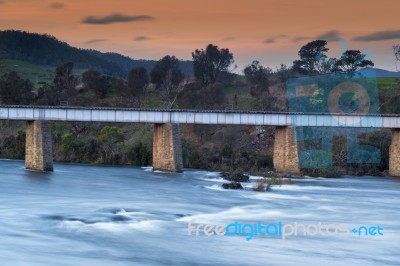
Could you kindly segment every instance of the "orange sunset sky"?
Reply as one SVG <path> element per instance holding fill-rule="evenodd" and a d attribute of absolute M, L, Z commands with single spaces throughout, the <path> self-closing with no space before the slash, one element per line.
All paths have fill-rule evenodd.
<path fill-rule="evenodd" d="M 191 59 L 191 52 L 198 48 L 204 48 L 209 42 L 232 51 L 239 71 L 256 58 L 263 64 L 274 68 L 281 63 L 291 64 L 297 57 L 297 53 L 301 46 L 316 38 L 326 39 L 331 50 L 329 56 L 338 57 L 342 49 L 358 49 L 368 54 L 369 58 L 375 62 L 377 67 L 393 70 L 395 66 L 395 58 L 393 54 L 392 46 L 400 43 L 400 1 L 396 0 L 303 0 L 235 0 L 231 1 L 219 0 L 186 1 L 178 0 L 117 0 L 113 1 L 97 0 L 72 1 L 60 0 L 0 0 L 0 30 L 12 29 L 51 34 L 75 47 L 117 52 L 134 58 L 159 59 L 168 53 L 182 59 Z"/>

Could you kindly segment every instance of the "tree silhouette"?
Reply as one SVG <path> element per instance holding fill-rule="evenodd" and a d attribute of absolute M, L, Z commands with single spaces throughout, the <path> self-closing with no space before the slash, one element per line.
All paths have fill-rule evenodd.
<path fill-rule="evenodd" d="M 260 65 L 259 61 L 255 60 L 243 70 L 246 78 L 250 83 L 252 85 L 251 90 L 252 96 L 256 96 L 263 92 L 267 92 L 268 95 L 269 93 L 268 89 L 269 83 L 269 78 L 273 70 L 267 67 L 266 68 L 261 65 Z"/>
<path fill-rule="evenodd" d="M 396 45 L 394 46 L 393 47 L 393 51 L 396 59 L 395 63 L 396 65 L 396 69 L 398 70 L 397 62 L 400 61 L 400 45 Z"/>
<path fill-rule="evenodd" d="M 129 96 L 138 98 L 139 104 L 140 106 L 142 101 L 144 97 L 145 93 L 145 89 L 149 82 L 149 77 L 146 69 L 142 67 L 138 67 L 140 68 L 135 68 L 130 71 L 128 75 L 128 79 L 127 82 L 128 88 L 127 92 Z"/>
<path fill-rule="evenodd" d="M 35 97 L 33 93 L 33 89 L 34 89 L 32 84 L 29 80 L 25 80 L 20 77 L 17 72 L 13 71 L 8 73 L 4 74 L 0 80 L 0 88 L 1 102 L 4 104 L 17 104 L 26 105 L 30 104 L 34 101 Z"/>
<path fill-rule="evenodd" d="M 276 74 L 277 78 L 279 81 L 281 85 L 282 88 L 283 86 L 284 88 L 285 84 L 289 78 L 293 77 L 293 72 L 291 68 L 287 67 L 287 65 L 285 64 L 280 64 L 280 66 L 276 68 Z"/>
<path fill-rule="evenodd" d="M 73 74 L 73 69 L 74 65 L 72 62 L 68 62 L 58 66 L 56 69 L 55 77 L 54 78 L 53 83 L 57 91 L 62 92 L 69 92 L 75 90 L 75 87 L 77 83 L 76 77 Z"/>
<path fill-rule="evenodd" d="M 362 68 L 368 67 L 369 66 L 373 67 L 374 65 L 373 61 L 367 60 L 365 59 L 366 55 L 361 53 L 359 50 L 347 50 L 342 54 L 341 58 L 337 61 L 335 65 L 340 71 L 353 73 Z"/>
<path fill-rule="evenodd" d="M 230 65 L 234 62 L 232 53 L 230 53 L 229 49 L 219 49 L 217 45 L 209 44 L 206 48 L 206 50 L 199 50 L 197 49 L 192 53 L 194 69 L 194 74 L 197 80 L 201 81 L 205 86 L 216 81 L 220 74 L 227 71 Z"/>
<path fill-rule="evenodd" d="M 106 96 L 109 89 L 108 79 L 99 72 L 95 70 L 88 70 L 82 74 L 82 81 L 84 84 L 85 88 L 94 92 L 98 98 L 102 99 Z"/>
<path fill-rule="evenodd" d="M 316 40 L 311 42 L 310 42 L 302 47 L 298 53 L 301 59 L 293 61 L 293 69 L 300 74 L 306 74 L 311 75 L 319 73 L 323 64 L 327 58 L 326 54 L 330 49 L 326 47 L 327 43 L 325 40 Z"/>
<path fill-rule="evenodd" d="M 5 68 L 4 60 L 1 56 L 0 54 L 0 74 L 4 72 L 3 71 Z"/>
<path fill-rule="evenodd" d="M 167 55 L 157 62 L 150 74 L 152 83 L 154 83 L 157 89 L 161 92 L 163 97 L 167 104 L 168 108 L 172 109 L 175 103 L 178 94 L 178 90 L 181 84 L 184 79 L 184 75 L 179 66 L 179 60 L 175 56 L 171 56 Z"/>

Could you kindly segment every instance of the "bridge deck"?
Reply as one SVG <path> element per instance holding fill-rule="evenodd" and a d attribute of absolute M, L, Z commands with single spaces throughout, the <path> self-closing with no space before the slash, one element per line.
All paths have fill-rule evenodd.
<path fill-rule="evenodd" d="M 352 114 L 332 114 L 310 113 L 293 113 L 259 112 L 225 111 L 209 110 L 178 110 L 148 109 L 110 108 L 68 107 L 28 106 L 0 106 L 0 120 L 31 120 L 56 121 L 108 122 L 135 123 L 165 123 L 198 124 L 235 125 L 252 125 L 297 126 L 340 127 L 384 128 L 400 128 L 400 115 L 374 115 Z"/>

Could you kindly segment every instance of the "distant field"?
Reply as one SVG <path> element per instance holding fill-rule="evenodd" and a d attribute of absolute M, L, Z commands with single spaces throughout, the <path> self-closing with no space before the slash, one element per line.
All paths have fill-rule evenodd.
<path fill-rule="evenodd" d="M 16 71 L 23 79 L 28 79 L 35 85 L 36 89 L 45 83 L 50 83 L 53 81 L 55 73 L 55 67 L 50 66 L 36 65 L 25 61 L 9 59 L 6 59 L 2 61 L 4 65 L 4 69 L 0 72 L 0 76 L 7 72 Z M 80 75 L 86 70 L 82 69 L 75 69 L 74 72 L 75 75 Z"/>
<path fill-rule="evenodd" d="M 398 96 L 400 95 L 400 78 L 395 78 L 389 77 L 391 78 L 377 78 L 378 84 L 379 92 L 381 96 L 391 97 Z"/>
<path fill-rule="evenodd" d="M 52 82 L 54 75 L 54 67 L 35 65 L 24 61 L 8 59 L 3 60 L 4 68 L 0 73 L 2 75 L 7 72 L 15 71 L 21 75 L 24 79 L 28 79 L 37 86 L 44 82 Z"/>

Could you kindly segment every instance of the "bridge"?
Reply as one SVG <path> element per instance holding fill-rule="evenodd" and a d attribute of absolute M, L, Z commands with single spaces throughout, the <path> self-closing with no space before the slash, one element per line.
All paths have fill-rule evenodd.
<path fill-rule="evenodd" d="M 183 168 L 179 124 L 245 125 L 276 126 L 273 153 L 274 166 L 276 170 L 296 174 L 300 173 L 297 144 L 293 136 L 293 127 L 299 126 L 322 127 L 369 128 L 392 128 L 392 141 L 390 149 L 389 174 L 393 176 L 400 176 L 400 115 L 347 114 L 299 113 L 252 112 L 205 110 L 149 109 L 109 108 L 31 106 L 0 106 L 0 120 L 20 120 L 27 121 L 25 164 L 27 169 L 43 171 L 53 171 L 53 163 L 51 134 L 48 121 L 104 122 L 121 123 L 154 123 L 153 144 L 153 169 L 166 171 L 181 172 Z"/>

